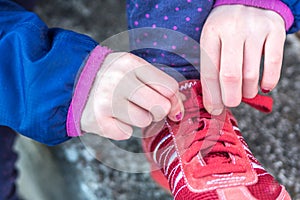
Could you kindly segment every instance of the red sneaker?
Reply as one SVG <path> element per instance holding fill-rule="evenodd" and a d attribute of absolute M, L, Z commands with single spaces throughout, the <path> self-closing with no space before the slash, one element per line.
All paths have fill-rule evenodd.
<path fill-rule="evenodd" d="M 277 182 L 261 165 L 254 157 L 248 147 L 237 126 L 237 122 L 229 110 L 225 110 L 221 116 L 213 117 L 207 113 L 203 106 L 201 93 L 201 86 L 199 81 L 195 80 L 180 82 L 180 90 L 187 97 L 184 103 L 185 109 L 185 115 L 182 121 L 178 123 L 173 122 L 167 119 L 161 122 L 155 123 L 143 130 L 143 147 L 148 158 L 152 165 L 152 177 L 163 187 L 169 190 L 173 195 L 175 200 L 193 200 L 197 199 L 206 200 L 241 200 L 245 199 L 249 200 L 289 200 L 291 199 L 284 187 Z M 243 99 L 244 101 L 262 111 L 271 111 L 272 99 L 267 97 L 258 96 L 252 100 Z"/>

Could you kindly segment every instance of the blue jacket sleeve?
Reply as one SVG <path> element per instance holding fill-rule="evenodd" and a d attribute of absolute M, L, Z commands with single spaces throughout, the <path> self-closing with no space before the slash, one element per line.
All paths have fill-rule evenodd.
<path fill-rule="evenodd" d="M 294 22 L 292 26 L 289 30 L 288 33 L 292 33 L 296 32 L 300 30 L 300 0 L 282 0 L 282 2 L 284 2 L 291 10 L 294 16 Z"/>
<path fill-rule="evenodd" d="M 50 29 L 43 23 L 37 15 L 24 9 L 17 4 L 7 0 L 0 0 L 0 125 L 10 127 L 22 134 L 37 141 L 50 145 L 54 145 L 62 142 L 68 139 L 66 131 L 66 121 L 68 109 L 72 98 L 72 93 L 76 78 L 82 64 L 91 51 L 96 47 L 97 43 L 87 36 L 70 31 L 56 28 Z"/>

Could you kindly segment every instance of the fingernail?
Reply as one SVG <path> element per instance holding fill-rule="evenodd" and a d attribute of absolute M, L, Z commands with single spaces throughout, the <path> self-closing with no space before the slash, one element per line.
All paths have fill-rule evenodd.
<path fill-rule="evenodd" d="M 215 106 L 207 106 L 206 108 L 207 112 L 211 114 L 212 115 L 220 115 L 223 111 L 224 107 L 219 105 Z"/>
<path fill-rule="evenodd" d="M 215 109 L 211 111 L 211 114 L 214 115 L 220 115 L 222 113 L 223 109 Z"/>
<path fill-rule="evenodd" d="M 179 113 L 175 115 L 175 117 L 178 121 L 182 119 L 182 112 L 179 112 Z"/>
<path fill-rule="evenodd" d="M 263 93 L 267 94 L 268 93 L 272 90 L 266 89 L 261 89 Z"/>

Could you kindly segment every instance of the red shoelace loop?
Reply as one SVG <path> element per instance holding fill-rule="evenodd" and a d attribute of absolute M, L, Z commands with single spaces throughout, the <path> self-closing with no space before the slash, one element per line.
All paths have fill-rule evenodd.
<path fill-rule="evenodd" d="M 187 164 L 196 158 L 197 162 L 202 165 L 202 169 L 194 173 L 194 178 L 202 178 L 200 177 L 216 174 L 224 174 L 245 172 L 245 169 L 242 165 L 236 164 L 234 160 L 231 159 L 234 157 L 240 157 L 237 159 L 243 159 L 240 151 L 236 148 L 237 142 L 236 136 L 234 136 L 228 129 L 229 125 L 224 123 L 230 123 L 228 122 L 221 122 L 215 119 L 209 119 L 201 117 L 196 120 L 194 124 L 190 126 L 189 131 L 192 131 L 193 135 L 193 139 L 190 144 L 185 146 L 185 149 L 182 157 Z M 220 123 L 224 126 L 221 129 L 216 123 Z"/>
<path fill-rule="evenodd" d="M 183 145 L 183 156 L 184 162 L 188 163 L 196 158 L 197 162 L 201 165 L 202 169 L 194 173 L 194 178 L 199 178 L 211 175 L 221 175 L 233 173 L 241 173 L 246 171 L 245 167 L 237 163 L 236 160 L 246 159 L 236 146 L 238 142 L 236 134 L 233 128 L 233 124 L 227 115 L 230 115 L 226 109 L 219 117 L 211 116 L 204 108 L 201 94 L 193 97 L 196 98 L 197 105 L 193 104 L 188 104 L 191 106 L 186 108 L 187 115 L 184 120 L 188 123 L 188 126 L 184 125 L 185 128 L 180 131 L 183 134 L 177 138 L 181 140 L 185 138 L 189 141 Z M 257 109 L 263 112 L 270 112 L 272 109 L 272 98 L 258 95 L 252 99 L 243 99 L 244 102 Z"/>
<path fill-rule="evenodd" d="M 184 88 L 190 87 L 190 90 L 183 90 L 183 92 L 186 96 L 187 102 L 185 102 L 185 111 L 186 115 L 180 124 L 178 124 L 176 138 L 179 150 L 183 160 L 188 165 L 200 165 L 192 168 L 201 170 L 193 170 L 193 176 L 196 178 L 207 176 L 221 176 L 233 173 L 241 173 L 246 171 L 245 166 L 242 165 L 240 161 L 247 159 L 246 155 L 240 152 L 241 147 L 236 146 L 240 145 L 239 140 L 233 127 L 236 123 L 232 121 L 230 111 L 226 109 L 223 112 L 220 116 L 211 116 L 204 108 L 202 95 L 201 84 L 197 82 L 186 83 Z M 242 101 L 259 110 L 267 113 L 272 111 L 272 98 L 264 96 L 258 95 L 252 99 L 243 98 Z"/>

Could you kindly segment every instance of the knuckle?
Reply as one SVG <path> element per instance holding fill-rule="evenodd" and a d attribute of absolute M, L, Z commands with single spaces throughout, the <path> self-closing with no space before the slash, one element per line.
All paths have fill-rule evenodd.
<path fill-rule="evenodd" d="M 251 72 L 247 73 L 243 76 L 243 81 L 246 82 L 253 83 L 257 83 L 259 79 L 259 77 L 254 73 L 249 73 Z"/>
<path fill-rule="evenodd" d="M 275 55 L 268 59 L 268 62 L 267 60 L 266 65 L 277 66 L 282 64 L 282 56 L 278 54 L 275 54 Z"/>
<path fill-rule="evenodd" d="M 119 54 L 117 58 L 115 59 L 121 63 L 125 64 L 129 64 L 132 60 L 133 57 L 129 54 L 131 53 L 123 53 Z"/>
<path fill-rule="evenodd" d="M 283 29 L 282 25 L 275 24 L 277 25 L 275 26 L 273 26 L 273 32 L 276 33 L 277 37 L 278 40 L 284 42 L 286 38 L 286 32 L 284 28 Z"/>
<path fill-rule="evenodd" d="M 282 42 L 284 43 L 285 39 L 286 41 L 287 35 L 285 29 L 281 29 L 283 30 L 278 33 L 280 34 L 279 37 L 282 38 Z"/>
<path fill-rule="evenodd" d="M 136 60 L 135 56 L 129 53 L 125 53 L 123 52 L 121 53 L 120 53 L 115 57 L 111 63 L 111 67 L 112 65 L 116 67 L 121 71 L 119 72 L 123 72 L 123 73 L 129 70 L 130 69 L 132 69 L 137 65 L 135 64 L 137 59 Z"/>
<path fill-rule="evenodd" d="M 212 35 L 217 36 L 217 35 L 219 32 L 220 27 L 215 25 L 212 23 L 206 23 L 203 28 L 202 31 L 200 39 L 200 45 L 201 49 L 206 49 L 210 46 L 209 39 Z"/>
<path fill-rule="evenodd" d="M 108 98 L 99 99 L 95 98 L 92 100 L 94 100 L 93 109 L 93 110 L 97 111 L 95 110 L 99 111 L 95 113 L 103 113 L 104 110 L 105 111 L 110 110 L 114 111 L 116 109 L 111 109 L 113 108 L 112 103 L 113 105 L 114 101 Z M 100 112 L 101 110 L 102 112 Z"/>
<path fill-rule="evenodd" d="M 239 74 L 235 73 L 222 73 L 220 76 L 221 80 L 226 83 L 232 83 L 239 82 L 241 80 L 241 76 Z"/>
<path fill-rule="evenodd" d="M 284 26 L 281 25 L 284 25 L 284 21 L 283 23 L 278 23 L 278 21 L 276 20 L 269 20 L 269 22 L 271 30 L 276 31 L 277 34 L 284 32 L 285 32 Z"/>
<path fill-rule="evenodd" d="M 203 37 L 203 39 L 206 39 L 204 38 L 212 33 L 216 32 L 216 26 L 214 26 L 214 24 L 210 22 L 207 22 L 204 26 L 202 31 Z"/>

